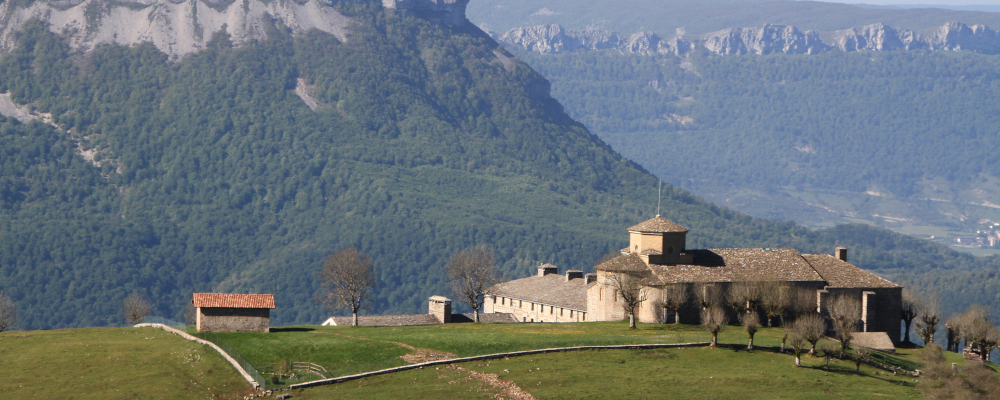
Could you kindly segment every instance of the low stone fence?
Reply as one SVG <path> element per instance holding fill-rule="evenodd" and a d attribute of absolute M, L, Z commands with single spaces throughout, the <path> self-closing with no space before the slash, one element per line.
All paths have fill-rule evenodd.
<path fill-rule="evenodd" d="M 408 365 L 363 373 L 301 383 L 290 385 L 288 389 L 295 389 L 332 384 L 368 377 L 420 368 L 428 366 L 443 365 L 473 361 L 539 354 L 585 350 L 634 349 L 650 349 L 696 347 L 703 347 L 708 346 L 710 342 L 698 342 L 694 343 L 668 344 L 605 345 L 601 346 L 580 346 L 542 349 L 519 351 L 441 360 Z"/>
<path fill-rule="evenodd" d="M 256 382 L 253 378 L 242 366 L 242 365 L 216 344 L 212 342 L 198 338 L 187 333 L 166 325 L 158 323 L 142 323 L 140 324 L 136 324 L 135 327 L 147 327 L 160 328 L 172 333 L 176 334 L 188 340 L 194 341 L 205 345 L 209 345 L 221 354 L 255 389 L 259 389 L 262 382 Z"/>

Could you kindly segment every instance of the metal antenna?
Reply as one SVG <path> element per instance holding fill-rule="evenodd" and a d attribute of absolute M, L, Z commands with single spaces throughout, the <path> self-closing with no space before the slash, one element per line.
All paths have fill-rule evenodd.
<path fill-rule="evenodd" d="M 662 181 L 658 181 L 658 200 L 656 216 L 659 217 L 660 215 L 661 193 L 662 193 Z"/>

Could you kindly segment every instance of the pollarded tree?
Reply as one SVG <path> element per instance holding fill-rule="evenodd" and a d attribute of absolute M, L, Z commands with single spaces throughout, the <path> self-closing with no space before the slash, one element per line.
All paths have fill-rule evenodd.
<path fill-rule="evenodd" d="M 705 309 L 715 306 L 722 306 L 726 299 L 725 295 L 718 285 L 707 283 L 700 283 L 694 286 L 694 297 L 702 308 Z"/>
<path fill-rule="evenodd" d="M 674 320 L 674 324 L 678 324 L 680 321 L 680 311 L 688 302 L 690 298 L 690 292 L 686 284 L 677 284 L 668 286 L 663 288 L 661 303 L 664 308 L 673 311 L 675 317 Z"/>
<path fill-rule="evenodd" d="M 947 317 L 945 327 L 946 329 L 947 351 L 960 352 L 961 332 L 960 330 L 961 324 L 959 316 L 952 316 L 948 318 Z"/>
<path fill-rule="evenodd" d="M 860 346 L 854 346 L 853 351 L 854 349 L 855 372 L 856 374 L 860 374 L 860 365 L 865 362 L 867 362 L 870 356 L 870 349 Z"/>
<path fill-rule="evenodd" d="M 795 323 L 794 322 L 790 324 L 789 323 L 788 328 L 792 330 L 789 336 L 789 342 L 794 352 L 795 356 L 795 366 L 800 368 L 801 364 L 800 362 L 802 350 L 804 349 L 805 339 L 800 332 L 800 330 L 795 327 Z"/>
<path fill-rule="evenodd" d="M 474 322 L 480 322 L 479 311 L 483 304 L 485 296 L 489 294 L 490 289 L 501 281 L 496 268 L 495 256 L 491 248 L 485 245 L 481 245 L 462 250 L 453 255 L 446 267 L 446 271 L 450 279 L 453 293 L 457 296 L 458 300 L 469 305 L 474 310 Z"/>
<path fill-rule="evenodd" d="M 613 291 L 616 300 L 622 307 L 624 312 L 629 318 L 629 329 L 636 329 L 636 321 L 635 314 L 637 309 L 643 301 L 647 301 L 648 292 L 642 283 L 644 276 L 637 272 L 631 272 L 621 271 L 609 273 L 606 281 Z"/>
<path fill-rule="evenodd" d="M 703 309 L 701 313 L 701 322 L 704 328 L 711 333 L 712 337 L 710 347 L 716 347 L 718 343 L 718 334 L 723 331 L 728 323 L 728 317 L 724 309 L 718 305 L 714 305 Z"/>
<path fill-rule="evenodd" d="M 761 282 L 760 305 L 765 314 L 766 322 L 766 327 L 771 327 L 773 319 L 781 317 L 787 311 L 789 303 L 789 291 L 791 288 L 787 283 L 774 280 L 770 280 Z"/>
<path fill-rule="evenodd" d="M 841 359 L 845 356 L 847 348 L 853 338 L 852 333 L 856 331 L 861 314 L 862 308 L 861 302 L 857 298 L 846 295 L 839 295 L 832 300 L 828 308 L 833 325 L 835 336 L 841 345 L 840 353 Z"/>
<path fill-rule="evenodd" d="M 133 325 L 141 323 L 148 316 L 152 309 L 152 303 L 151 303 L 138 293 L 132 293 L 123 300 L 122 307 L 122 312 L 125 320 L 128 325 Z"/>
<path fill-rule="evenodd" d="M 963 312 L 959 318 L 962 335 L 969 345 L 978 351 L 982 361 L 988 361 L 990 352 L 995 348 L 1000 340 L 1000 329 L 992 325 L 992 315 L 988 307 L 977 304 L 972 305 Z"/>
<path fill-rule="evenodd" d="M 16 321 L 16 307 L 14 303 L 4 292 L 0 291 L 0 333 L 11 327 Z"/>
<path fill-rule="evenodd" d="M 741 324 L 748 336 L 748 349 L 753 350 L 754 337 L 761 325 L 759 321 L 760 315 L 755 311 L 748 312 L 739 314 Z"/>
<path fill-rule="evenodd" d="M 800 336 L 810 344 L 809 354 L 816 355 L 816 345 L 823 337 L 826 330 L 826 323 L 823 317 L 817 313 L 812 313 L 799 316 L 794 323 L 795 333 Z"/>
<path fill-rule="evenodd" d="M 902 292 L 901 317 L 905 325 L 903 342 L 910 342 L 910 334 L 912 322 L 917 316 L 919 312 L 919 300 L 915 293 L 909 288 L 904 288 Z"/>
<path fill-rule="evenodd" d="M 925 347 L 934 344 L 934 337 L 940 318 L 940 308 L 937 296 L 930 296 L 921 303 L 916 330 L 918 334 L 922 339 Z"/>
<path fill-rule="evenodd" d="M 748 312 L 756 309 L 761 300 L 762 294 L 761 285 L 757 282 L 735 282 L 729 286 L 727 293 L 727 300 L 734 311 L 738 313 Z"/>
<path fill-rule="evenodd" d="M 343 309 L 349 309 L 352 313 L 352 326 L 358 326 L 358 311 L 366 309 L 371 305 L 376 278 L 376 271 L 372 257 L 361 253 L 354 246 L 334 252 L 325 259 L 320 274 L 320 280 L 324 288 L 322 301 L 326 307 L 332 310 Z"/>

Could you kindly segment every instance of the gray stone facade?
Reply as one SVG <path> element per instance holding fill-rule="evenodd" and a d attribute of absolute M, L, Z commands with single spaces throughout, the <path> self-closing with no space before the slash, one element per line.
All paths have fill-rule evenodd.
<path fill-rule="evenodd" d="M 269 332 L 269 321 L 270 309 L 266 308 L 233 308 L 211 307 L 200 307 L 196 309 L 196 318 L 197 330 L 200 332 Z"/>

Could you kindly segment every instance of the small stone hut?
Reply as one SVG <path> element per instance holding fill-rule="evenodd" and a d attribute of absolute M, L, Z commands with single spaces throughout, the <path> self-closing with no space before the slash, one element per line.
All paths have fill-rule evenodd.
<path fill-rule="evenodd" d="M 199 332 L 269 332 L 270 310 L 275 308 L 274 294 L 235 294 L 213 293 L 194 293 L 192 302 L 196 310 L 196 327 Z"/>

